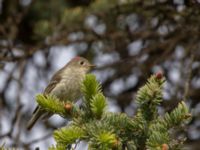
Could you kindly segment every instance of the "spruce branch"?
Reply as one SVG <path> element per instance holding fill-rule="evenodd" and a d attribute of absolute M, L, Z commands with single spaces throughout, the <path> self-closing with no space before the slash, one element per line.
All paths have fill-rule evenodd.
<path fill-rule="evenodd" d="M 95 117 L 100 117 L 102 113 L 101 111 L 103 110 L 106 104 L 105 103 L 105 99 L 103 95 L 101 95 L 101 87 L 99 83 L 97 81 L 95 76 L 91 74 L 87 74 L 84 80 L 83 81 L 81 88 L 81 90 L 83 94 L 83 108 L 86 121 L 89 118 L 95 115 L 97 116 Z M 97 105 L 97 103 L 101 103 L 101 105 Z M 96 114 L 99 113 L 98 115 Z"/>
<path fill-rule="evenodd" d="M 152 75 L 148 80 L 146 84 L 144 86 L 140 88 L 136 96 L 136 103 L 138 104 L 139 110 L 138 108 L 138 113 L 139 113 L 143 116 L 145 120 L 150 121 L 154 119 L 158 116 L 157 110 L 157 106 L 161 103 L 162 99 L 162 90 L 164 82 L 165 81 L 164 78 L 157 75 Z"/>
<path fill-rule="evenodd" d="M 93 98 L 92 97 L 96 95 L 96 94 L 101 92 L 101 88 L 100 84 L 96 81 L 96 77 L 94 75 L 90 74 L 86 75 L 86 76 L 84 80 L 81 88 L 84 95 L 84 100 L 85 98 L 86 102 L 91 102 L 89 101 Z"/>
<path fill-rule="evenodd" d="M 55 113 L 61 115 L 61 116 L 65 116 L 66 114 L 65 108 L 64 107 L 64 103 L 59 101 L 58 99 L 53 96 L 47 95 L 39 94 L 36 96 L 36 100 L 39 105 L 44 109 L 49 112 L 51 112 L 55 114 Z"/>
<path fill-rule="evenodd" d="M 151 76 L 146 85 L 141 88 L 137 94 L 136 101 L 138 105 L 138 109 L 136 114 L 134 117 L 130 117 L 123 113 L 114 113 L 106 111 L 106 99 L 102 93 L 100 84 L 97 81 L 94 75 L 86 75 L 82 85 L 83 99 L 83 109 L 77 110 L 73 104 L 60 102 L 56 98 L 49 96 L 38 95 L 37 100 L 41 107 L 50 112 L 66 116 L 66 113 L 69 114 L 75 109 L 76 115 L 72 115 L 72 120 L 71 124 L 54 132 L 54 137 L 57 143 L 56 146 L 52 146 L 49 150 L 62 150 L 67 149 L 71 150 L 73 144 L 77 144 L 82 140 L 86 141 L 89 146 L 88 150 L 120 150 L 124 149 L 131 150 L 141 149 L 154 150 L 163 150 L 163 148 L 175 149 L 179 150 L 184 140 L 184 139 L 177 140 L 172 136 L 171 129 L 175 130 L 179 126 L 189 120 L 190 116 L 189 111 L 185 103 L 181 102 L 171 113 L 166 113 L 162 118 L 158 113 L 157 106 L 162 102 L 162 89 L 164 81 L 163 75 L 160 72 L 155 75 Z"/>
<path fill-rule="evenodd" d="M 173 141 L 171 136 L 170 138 L 169 130 L 180 125 L 180 124 L 185 123 L 189 120 L 191 115 L 190 116 L 189 111 L 185 103 L 183 101 L 178 104 L 178 106 L 170 113 L 166 113 L 163 118 L 160 117 L 156 122 L 150 126 L 149 133 L 149 138 L 147 141 L 147 148 L 151 150 L 152 148 L 152 150 L 156 149 L 161 150 L 163 144 L 167 144 L 170 145 L 171 149 L 173 147 L 177 147 L 177 145 L 181 145 L 183 139 L 178 142 L 174 139 Z M 174 144 L 174 143 L 178 143 L 179 144 Z"/>
<path fill-rule="evenodd" d="M 96 94 L 92 99 L 91 102 L 91 107 L 92 113 L 97 117 L 95 118 L 99 118 L 97 119 L 101 118 L 102 115 L 105 110 L 105 109 L 107 105 L 106 100 L 103 94 L 101 93 Z"/>
<path fill-rule="evenodd" d="M 108 150 L 114 148 L 117 144 L 118 146 L 118 141 L 116 135 L 110 131 L 101 131 L 103 132 L 99 132 L 98 135 L 97 133 L 93 139 L 92 143 L 90 145 L 91 148 L 95 148 L 104 150 Z"/>
<path fill-rule="evenodd" d="M 156 130 L 161 130 L 163 131 L 164 129 L 168 130 L 173 127 L 179 126 L 182 123 L 186 123 L 186 121 L 190 120 L 191 116 L 191 113 L 190 115 L 189 110 L 184 101 L 183 101 L 178 104 L 177 108 L 176 108 L 170 113 L 166 113 L 162 119 L 161 117 L 156 121 L 157 123 L 151 125 L 150 129 L 151 129 L 153 133 Z"/>
<path fill-rule="evenodd" d="M 190 115 L 189 110 L 184 101 L 180 102 L 177 107 L 178 108 L 176 108 L 169 114 L 170 113 L 166 113 L 164 119 L 163 123 L 166 122 L 168 128 L 172 128 L 171 127 L 180 125 L 180 124 L 185 122 L 189 120 L 190 120 L 191 116 L 191 113 Z"/>
<path fill-rule="evenodd" d="M 168 143 L 170 142 L 170 138 L 169 133 L 165 130 L 161 131 L 163 132 L 157 131 L 153 131 L 149 138 L 148 140 L 147 138 L 147 141 L 146 146 L 148 150 L 162 150 L 162 146 L 164 143 Z"/>
<path fill-rule="evenodd" d="M 144 129 L 143 124 L 141 118 L 137 118 L 135 117 L 134 119 L 130 117 L 123 113 L 115 113 L 107 112 L 103 117 L 101 121 L 104 122 L 109 125 L 114 127 L 115 133 L 120 137 L 126 136 L 127 138 L 132 139 L 133 139 L 133 137 L 140 135 L 143 129 Z"/>
<path fill-rule="evenodd" d="M 159 79 L 156 75 L 152 75 L 148 80 L 146 84 L 142 87 L 139 90 L 136 97 L 136 101 L 139 106 L 142 106 L 146 104 L 149 104 L 149 102 L 155 104 L 155 105 L 159 105 L 162 100 L 162 90 L 163 84 L 165 80 L 163 78 Z"/>
<path fill-rule="evenodd" d="M 96 136 L 97 143 L 100 147 L 104 148 L 103 147 L 107 148 L 105 147 L 111 147 L 111 149 L 114 145 L 117 139 L 116 140 L 116 135 L 111 132 L 102 132 L 97 135 Z"/>
<path fill-rule="evenodd" d="M 82 129 L 76 126 L 71 125 L 71 126 L 61 128 L 61 129 L 55 131 L 54 133 L 54 137 L 56 141 L 60 146 L 60 144 L 63 145 L 67 145 L 65 146 L 72 144 L 77 140 L 83 138 L 85 135 L 85 131 Z"/>
<path fill-rule="evenodd" d="M 49 112 L 53 113 L 54 114 L 58 114 L 63 117 L 69 117 L 73 115 L 77 114 L 78 110 L 71 102 L 67 102 L 65 103 L 60 101 L 56 98 L 54 96 L 48 95 L 39 94 L 36 96 L 36 100 L 39 105 L 44 109 Z M 68 105 L 70 104 L 72 108 L 72 111 L 69 112 L 66 108 L 67 103 Z"/>

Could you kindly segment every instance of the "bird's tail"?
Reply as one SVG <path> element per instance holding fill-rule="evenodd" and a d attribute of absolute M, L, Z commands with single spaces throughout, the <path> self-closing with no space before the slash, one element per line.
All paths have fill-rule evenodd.
<path fill-rule="evenodd" d="M 33 113 L 33 115 L 29 121 L 27 125 L 27 130 L 31 130 L 34 125 L 40 117 L 41 117 L 43 113 L 39 107 L 37 107 Z"/>

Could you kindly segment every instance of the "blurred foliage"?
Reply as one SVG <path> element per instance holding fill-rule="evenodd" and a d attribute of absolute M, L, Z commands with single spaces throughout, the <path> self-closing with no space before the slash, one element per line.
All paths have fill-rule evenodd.
<path fill-rule="evenodd" d="M 41 90 L 38 83 L 46 83 L 47 75 L 53 69 L 56 58 L 52 57 L 52 49 L 57 48 L 57 54 L 61 54 L 60 47 L 73 47 L 75 54 L 86 57 L 99 65 L 94 72 L 101 81 L 102 87 L 102 91 L 111 101 L 111 103 L 116 104 L 122 112 L 126 112 L 131 116 L 135 114 L 135 96 L 138 89 L 151 74 L 161 70 L 164 72 L 167 82 L 164 88 L 164 101 L 161 102 L 161 112 L 170 112 L 177 106 L 181 99 L 187 102 L 190 108 L 194 110 L 192 120 L 185 131 L 176 133 L 181 136 L 183 134 L 187 136 L 187 145 L 190 149 L 199 150 L 200 135 L 199 124 L 200 115 L 199 111 L 200 85 L 200 47 L 199 43 L 200 39 L 200 4 L 198 0 L 109 0 L 49 0 L 48 2 L 44 0 L 1 0 L 0 5 L 0 76 L 2 80 L 0 88 L 0 140 L 5 139 L 10 139 L 10 146 L 24 147 L 29 148 L 34 143 L 23 140 L 24 126 L 31 114 L 29 108 L 30 99 L 24 100 L 22 97 L 27 94 L 27 97 L 34 97 L 33 91 Z M 34 84 L 27 87 L 26 83 L 29 78 L 31 69 L 36 71 L 37 77 L 32 79 Z M 35 59 L 40 52 L 45 64 L 39 64 Z M 52 124 L 47 122 L 45 126 L 49 129 L 55 128 Z M 9 129 L 5 131 L 5 119 Z M 15 95 L 12 97 L 11 89 L 15 91 Z M 100 111 L 93 109 L 94 113 Z M 121 87 L 116 90 L 116 85 Z M 98 104 L 98 101 L 93 105 Z"/>

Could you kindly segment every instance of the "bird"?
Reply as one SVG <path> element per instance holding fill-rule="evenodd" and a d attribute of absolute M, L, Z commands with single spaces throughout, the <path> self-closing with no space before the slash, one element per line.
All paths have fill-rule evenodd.
<path fill-rule="evenodd" d="M 56 97 L 58 100 L 63 101 L 69 101 L 76 102 L 81 96 L 81 84 L 85 76 L 95 65 L 91 64 L 87 59 L 79 56 L 77 56 L 72 59 L 63 67 L 54 74 L 49 83 L 45 89 L 43 93 L 45 95 L 50 95 Z M 38 120 L 39 118 L 44 119 L 48 118 L 52 116 L 52 113 L 50 113 L 46 111 L 39 106 L 37 106 L 33 112 L 31 119 L 28 121 L 27 126 L 27 130 L 31 130 L 32 128 Z"/>

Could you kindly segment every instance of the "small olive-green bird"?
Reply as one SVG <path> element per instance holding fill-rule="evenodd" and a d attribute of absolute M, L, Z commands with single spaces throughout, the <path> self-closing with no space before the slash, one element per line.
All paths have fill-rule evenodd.
<path fill-rule="evenodd" d="M 75 57 L 70 61 L 62 68 L 56 72 L 50 81 L 50 82 L 46 88 L 43 93 L 45 95 L 52 95 L 62 101 L 67 101 L 65 100 L 76 102 L 81 96 L 81 85 L 82 81 L 87 73 L 89 72 L 94 65 L 93 65 L 86 59 L 82 57 Z M 39 118 L 43 119 L 45 118 L 49 118 L 52 114 L 43 110 L 40 106 L 37 106 L 33 113 L 32 117 L 28 123 L 27 125 L 27 129 L 30 130 Z"/>

